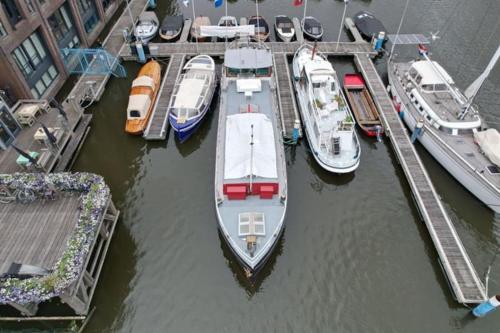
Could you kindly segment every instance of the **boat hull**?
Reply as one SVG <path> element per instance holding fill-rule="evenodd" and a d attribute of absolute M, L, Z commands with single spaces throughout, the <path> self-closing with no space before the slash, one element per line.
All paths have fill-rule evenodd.
<path fill-rule="evenodd" d="M 163 34 L 160 32 L 159 34 L 161 38 L 162 39 L 168 42 L 172 42 L 177 40 L 180 37 L 182 30 L 181 30 L 176 33 L 178 34 L 172 35 L 167 35 Z"/>
<path fill-rule="evenodd" d="M 444 169 L 445 169 L 463 186 L 476 197 L 496 213 L 500 214 L 500 196 L 494 189 L 486 183 L 476 171 L 466 165 L 456 156 L 454 152 L 444 146 L 435 135 L 429 129 L 423 131 L 421 135 L 417 138 L 422 145 Z M 413 107 L 406 96 L 398 92 L 394 85 L 394 79 L 390 72 L 389 77 L 390 90 L 392 95 L 397 97 L 401 102 L 401 113 L 403 121 L 412 133 L 417 124 L 417 120 L 413 115 L 416 111 L 407 109 Z"/>

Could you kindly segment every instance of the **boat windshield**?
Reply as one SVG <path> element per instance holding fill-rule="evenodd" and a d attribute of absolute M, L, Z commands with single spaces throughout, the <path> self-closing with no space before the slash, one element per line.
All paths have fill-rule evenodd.
<path fill-rule="evenodd" d="M 188 119 L 197 116 L 199 113 L 199 109 L 178 108 L 172 108 L 170 111 L 172 115 L 178 118 L 184 118 Z"/>
<path fill-rule="evenodd" d="M 226 72 L 227 76 L 233 77 L 242 76 L 255 76 L 259 77 L 266 76 L 270 76 L 271 72 L 271 68 L 267 68 L 247 69 L 246 69 L 226 67 Z"/>

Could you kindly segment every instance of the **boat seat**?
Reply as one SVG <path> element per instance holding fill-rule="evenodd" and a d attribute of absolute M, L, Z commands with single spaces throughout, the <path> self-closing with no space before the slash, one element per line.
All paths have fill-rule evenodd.
<path fill-rule="evenodd" d="M 247 195 L 247 189 L 246 185 L 228 185 L 225 190 L 226 194 L 227 195 L 229 200 L 245 200 Z"/>
<path fill-rule="evenodd" d="M 260 198 L 263 199 L 272 199 L 274 194 L 275 190 L 274 186 L 270 185 L 261 185 L 260 188 Z"/>

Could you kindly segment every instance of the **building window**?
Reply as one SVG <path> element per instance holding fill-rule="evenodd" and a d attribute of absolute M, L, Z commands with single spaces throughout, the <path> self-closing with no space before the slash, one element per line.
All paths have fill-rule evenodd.
<path fill-rule="evenodd" d="M 14 118 L 10 111 L 4 103 L 0 101 L 0 148 L 5 149 L 14 141 L 15 137 L 19 132 L 21 128 Z"/>
<path fill-rule="evenodd" d="M 116 1 L 114 0 L 102 0 L 102 3 L 104 11 L 107 11 L 110 6 Z"/>
<path fill-rule="evenodd" d="M 45 92 L 57 76 L 58 73 L 53 63 L 52 59 L 48 53 L 39 33 L 40 32 L 35 32 L 17 47 L 12 54 L 19 68 L 23 74 L 33 94 L 34 98 L 40 98 Z"/>
<path fill-rule="evenodd" d="M 2 22 L 0 20 L 0 38 L 3 37 L 7 36 L 7 32 L 4 27 Z"/>
<path fill-rule="evenodd" d="M 30 13 L 34 13 L 35 11 L 32 1 L 33 0 L 25 0 L 27 8 Z"/>
<path fill-rule="evenodd" d="M 77 32 L 72 22 L 72 18 L 71 12 L 67 3 L 64 3 L 48 20 L 49 24 L 54 35 L 57 41 L 58 45 L 61 49 L 66 48 L 74 48 L 79 46 L 80 42 L 78 37 Z"/>
<path fill-rule="evenodd" d="M 2 5 L 4 9 L 5 13 L 13 27 L 22 19 L 22 17 L 14 0 L 1 0 Z"/>
<path fill-rule="evenodd" d="M 96 26 L 99 21 L 96 6 L 93 0 L 78 0 L 78 5 L 84 24 L 85 31 L 90 34 Z"/>

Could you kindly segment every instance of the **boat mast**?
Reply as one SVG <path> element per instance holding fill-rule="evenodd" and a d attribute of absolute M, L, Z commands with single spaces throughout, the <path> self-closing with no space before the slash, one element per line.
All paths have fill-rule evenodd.
<path fill-rule="evenodd" d="M 306 15 L 307 7 L 308 0 L 305 0 L 304 9 L 303 16 L 303 20 L 301 21 L 305 23 L 305 19 Z M 303 30 L 303 27 L 302 28 Z"/>
<path fill-rule="evenodd" d="M 474 100 L 482 85 L 486 79 L 489 75 L 491 71 L 500 57 L 500 44 L 495 53 L 487 66 L 484 71 L 464 92 L 465 97 L 469 100 L 467 106 L 459 116 L 459 119 L 462 120 L 466 115 L 469 111 L 472 105 Z"/>
<path fill-rule="evenodd" d="M 228 1 L 223 2 L 225 3 L 225 16 L 227 20 L 228 13 L 228 9 L 227 5 Z M 225 36 L 225 44 L 227 48 L 227 43 L 228 39 L 227 35 L 227 31 L 226 31 Z M 225 22 L 226 26 L 226 28 L 227 30 L 227 24 Z"/>
<path fill-rule="evenodd" d="M 253 190 L 252 188 L 253 186 L 253 153 L 254 143 L 253 136 L 254 138 L 253 130 L 254 126 L 255 125 L 251 124 L 251 131 L 250 152 L 250 177 L 249 190 L 251 194 Z"/>
<path fill-rule="evenodd" d="M 395 39 L 391 48 L 391 49 L 388 62 L 390 62 L 392 59 L 395 47 L 397 43 L 399 34 L 408 8 L 410 0 L 407 0 L 401 18 L 396 34 Z"/>

